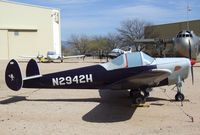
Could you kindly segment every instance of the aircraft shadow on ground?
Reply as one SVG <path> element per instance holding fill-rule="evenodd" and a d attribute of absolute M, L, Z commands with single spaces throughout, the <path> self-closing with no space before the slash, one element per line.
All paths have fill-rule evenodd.
<path fill-rule="evenodd" d="M 130 119 L 133 115 L 137 108 L 136 106 L 131 106 L 131 100 L 129 97 L 129 92 L 127 91 L 121 91 L 103 90 L 99 90 L 99 92 L 100 98 L 91 98 L 63 99 L 32 99 L 28 98 L 25 96 L 13 96 L 7 99 L 3 100 L 0 101 L 0 104 L 9 104 L 23 101 L 42 102 L 95 102 L 99 103 L 96 107 L 91 110 L 82 117 L 83 120 L 88 122 L 101 123 L 107 123 L 125 121 Z M 149 97 L 146 102 L 149 102 L 161 100 L 165 100 L 169 101 L 170 100 L 159 98 Z M 154 105 L 161 105 L 159 104 L 151 104 Z"/>
<path fill-rule="evenodd" d="M 137 107 L 131 107 L 131 101 L 129 97 L 129 92 L 127 91 L 120 91 L 104 90 L 99 90 L 99 94 L 101 98 L 101 101 L 99 105 L 98 105 L 82 117 L 83 120 L 89 122 L 103 123 L 118 122 L 127 120 L 131 118 L 136 110 Z"/>

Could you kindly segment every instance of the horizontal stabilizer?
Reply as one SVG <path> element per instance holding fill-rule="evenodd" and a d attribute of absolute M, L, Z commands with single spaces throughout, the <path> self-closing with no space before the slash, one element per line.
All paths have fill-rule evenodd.
<path fill-rule="evenodd" d="M 40 74 L 37 62 L 33 59 L 31 59 L 28 63 L 26 69 L 26 77 L 35 76 Z"/>
<path fill-rule="evenodd" d="M 18 91 L 22 86 L 23 81 L 22 78 L 21 71 L 19 65 L 16 60 L 13 59 L 8 63 L 5 74 L 5 79 L 7 86 L 11 89 L 15 91 Z"/>

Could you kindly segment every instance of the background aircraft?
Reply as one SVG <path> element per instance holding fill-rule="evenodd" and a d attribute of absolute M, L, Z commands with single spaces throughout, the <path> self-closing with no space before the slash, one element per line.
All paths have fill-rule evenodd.
<path fill-rule="evenodd" d="M 132 52 L 132 48 L 130 46 L 128 50 L 128 51 L 123 50 L 118 48 L 113 49 L 109 54 L 108 52 L 108 57 L 111 58 L 115 58 L 121 55 L 122 54 L 131 53 Z"/>
<path fill-rule="evenodd" d="M 83 58 L 86 56 L 84 55 L 80 55 L 66 56 L 62 56 L 59 54 L 58 54 L 54 51 L 49 51 L 48 50 L 47 55 L 46 57 L 42 55 L 37 54 L 39 55 L 37 56 L 21 56 L 19 57 L 26 58 L 34 58 L 38 60 L 40 62 L 52 62 L 56 60 L 60 60 L 60 62 L 63 62 L 64 59 L 77 58 Z"/>
<path fill-rule="evenodd" d="M 145 49 L 144 50 L 144 51 L 153 56 L 172 56 L 181 57 L 185 57 L 189 58 L 189 46 L 191 46 L 191 58 L 195 60 L 196 60 L 198 55 L 199 55 L 200 49 L 200 37 L 196 35 L 195 34 L 193 31 L 183 30 L 178 33 L 177 36 L 172 39 L 143 39 L 135 40 L 136 45 L 137 44 L 139 44 L 144 47 L 140 47 Z M 153 45 L 155 46 L 152 46 Z"/>
<path fill-rule="evenodd" d="M 153 58 L 146 54 L 142 52 L 134 52 L 132 53 L 125 53 L 114 59 L 109 62 L 101 64 L 85 67 L 58 72 L 41 75 L 39 69 L 34 59 L 30 60 L 27 66 L 26 71 L 26 77 L 22 78 L 21 70 L 16 60 L 12 60 L 8 63 L 5 74 L 5 80 L 8 87 L 13 90 L 16 91 L 22 88 L 38 88 L 61 89 L 104 89 L 121 90 L 125 90 L 130 89 L 130 96 L 133 97 L 133 103 L 141 103 L 145 102 L 145 98 L 149 96 L 149 93 L 152 88 L 167 85 L 171 85 L 175 84 L 177 88 L 177 93 L 175 97 L 177 101 L 184 101 L 184 96 L 181 92 L 182 83 L 188 76 L 191 66 L 190 60 L 186 58 Z"/>

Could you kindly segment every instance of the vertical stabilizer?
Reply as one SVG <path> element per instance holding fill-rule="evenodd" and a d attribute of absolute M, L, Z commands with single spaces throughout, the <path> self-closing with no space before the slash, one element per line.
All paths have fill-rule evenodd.
<path fill-rule="evenodd" d="M 31 59 L 28 63 L 26 69 L 26 77 L 28 77 L 38 75 L 40 74 L 37 62 L 33 59 Z"/>
<path fill-rule="evenodd" d="M 17 91 L 22 87 L 23 83 L 21 72 L 19 65 L 16 60 L 13 59 L 8 63 L 5 74 L 5 79 L 7 86 L 11 89 L 15 91 Z"/>

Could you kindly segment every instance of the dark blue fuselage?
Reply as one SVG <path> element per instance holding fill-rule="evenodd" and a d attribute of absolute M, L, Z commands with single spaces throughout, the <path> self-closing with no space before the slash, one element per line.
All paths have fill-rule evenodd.
<path fill-rule="evenodd" d="M 108 71 L 103 67 L 100 65 L 96 65 L 92 66 L 86 67 L 76 69 L 59 72 L 43 75 L 40 77 L 28 79 L 23 80 L 23 87 L 26 88 L 46 88 L 59 89 L 57 88 L 64 89 L 92 89 L 109 88 L 112 84 L 120 81 L 126 78 L 134 76 L 152 69 L 156 69 L 156 65 L 142 66 L 138 67 L 126 68 L 117 69 Z M 126 86 L 123 86 L 123 89 L 127 89 L 132 85 L 130 84 Z"/>

